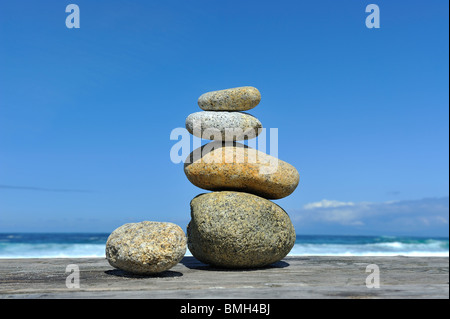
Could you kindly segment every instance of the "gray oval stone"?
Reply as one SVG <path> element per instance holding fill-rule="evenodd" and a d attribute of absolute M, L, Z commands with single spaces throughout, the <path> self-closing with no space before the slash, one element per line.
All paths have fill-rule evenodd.
<path fill-rule="evenodd" d="M 249 86 L 241 87 L 209 92 L 205 93 L 199 97 L 198 104 L 200 108 L 206 111 L 243 111 L 251 109 L 258 105 L 261 99 L 261 95 L 257 88 Z"/>
<path fill-rule="evenodd" d="M 186 129 L 193 135 L 204 139 L 224 141 L 237 141 L 255 138 L 261 132 L 262 126 L 261 122 L 254 116 L 241 112 L 233 112 L 219 111 L 215 112 L 211 111 L 203 111 L 190 114 L 186 119 Z"/>
<path fill-rule="evenodd" d="M 282 208 L 270 201 L 252 194 L 240 192 L 223 191 L 204 194 L 195 197 L 191 202 L 191 220 L 187 229 L 188 247 L 193 256 L 202 262 L 219 267 L 236 268 L 248 268 L 265 266 L 278 261 L 285 257 L 293 247 L 296 237 L 295 230 L 289 217 Z"/>
<path fill-rule="evenodd" d="M 111 266 L 126 271 L 137 274 L 153 274 L 162 272 L 171 268 L 177 264 L 183 257 L 186 251 L 186 237 L 183 231 L 179 226 L 172 223 L 164 222 L 158 222 L 145 221 L 137 223 L 129 223 L 121 226 L 112 232 L 107 240 L 106 247 L 106 257 Z"/>

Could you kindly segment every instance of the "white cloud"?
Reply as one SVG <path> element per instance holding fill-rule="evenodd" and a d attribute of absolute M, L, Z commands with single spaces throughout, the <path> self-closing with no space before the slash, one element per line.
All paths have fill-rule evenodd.
<path fill-rule="evenodd" d="M 334 231 L 340 229 L 350 233 L 355 232 L 370 234 L 376 232 L 385 232 L 414 233 L 416 234 L 430 232 L 431 233 L 435 232 L 448 237 L 449 204 L 449 197 L 444 198 L 433 198 L 418 200 L 381 202 L 377 203 L 373 202 L 347 202 L 325 199 L 321 201 L 309 203 L 305 205 L 300 209 L 289 211 L 294 224 L 298 230 L 302 229 L 324 233 L 334 233 Z"/>
<path fill-rule="evenodd" d="M 324 208 L 337 207 L 348 206 L 352 206 L 356 205 L 352 202 L 339 202 L 341 201 L 323 199 L 322 201 L 316 202 L 311 203 L 304 205 L 303 209 L 309 209 Z"/>
<path fill-rule="evenodd" d="M 448 220 L 445 218 L 441 216 L 436 216 L 435 218 L 439 221 L 444 224 L 448 224 Z"/>

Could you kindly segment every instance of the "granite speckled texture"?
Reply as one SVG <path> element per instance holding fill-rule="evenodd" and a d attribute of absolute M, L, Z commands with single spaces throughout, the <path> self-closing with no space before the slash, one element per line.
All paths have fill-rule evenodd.
<path fill-rule="evenodd" d="M 261 131 L 262 127 L 261 122 L 254 116 L 242 112 L 210 111 L 203 111 L 190 114 L 186 119 L 186 128 L 191 134 L 204 139 L 226 141 L 235 141 L 251 139 L 257 137 Z"/>
<path fill-rule="evenodd" d="M 154 274 L 162 272 L 169 269 L 174 266 L 183 258 L 186 251 L 186 237 L 183 231 L 179 226 L 172 223 L 143 221 L 138 223 L 129 223 L 121 226 L 112 232 L 107 241 L 106 246 L 106 257 L 111 266 L 115 267 L 122 270 L 137 274 Z"/>
<path fill-rule="evenodd" d="M 196 186 L 207 190 L 216 191 L 233 190 L 251 193 L 269 199 L 278 199 L 283 198 L 291 194 L 297 188 L 299 181 L 299 172 L 291 165 L 274 157 L 236 142 L 211 142 L 193 151 L 187 158 L 184 165 L 184 171 L 189 181 Z"/>
<path fill-rule="evenodd" d="M 258 105 L 261 99 L 261 94 L 256 88 L 249 86 L 239 87 L 205 93 L 199 97 L 198 104 L 200 108 L 206 111 L 243 111 L 251 109 Z"/>
<path fill-rule="evenodd" d="M 236 268 L 245 268 L 260 267 L 271 264 L 280 260 L 287 255 L 294 245 L 296 236 L 295 230 L 289 217 L 282 208 L 270 201 L 255 195 L 239 192 L 223 191 L 225 192 L 214 192 L 200 195 L 191 200 L 191 220 L 187 228 L 188 248 L 195 258 L 203 262 L 217 267 Z"/>

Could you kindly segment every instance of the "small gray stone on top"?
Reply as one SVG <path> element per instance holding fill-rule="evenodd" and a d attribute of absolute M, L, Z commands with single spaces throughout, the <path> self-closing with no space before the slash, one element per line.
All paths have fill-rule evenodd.
<path fill-rule="evenodd" d="M 245 111 L 253 108 L 258 105 L 261 99 L 261 95 L 257 88 L 249 86 L 241 87 L 209 92 L 205 93 L 199 97 L 198 104 L 200 108 L 206 111 Z"/>

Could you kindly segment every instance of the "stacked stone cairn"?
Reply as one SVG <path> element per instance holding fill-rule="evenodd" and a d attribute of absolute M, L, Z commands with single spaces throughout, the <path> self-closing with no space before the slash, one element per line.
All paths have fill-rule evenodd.
<path fill-rule="evenodd" d="M 146 221 L 122 225 L 111 233 L 106 244 L 106 258 L 113 267 L 135 274 L 150 275 L 165 271 L 176 265 L 186 253 L 186 244 L 195 258 L 203 262 L 217 267 L 236 268 L 248 268 L 261 267 L 277 262 L 286 256 L 294 245 L 296 234 L 290 219 L 285 211 L 270 200 L 283 198 L 291 194 L 299 183 L 299 174 L 293 166 L 274 157 L 237 142 L 256 138 L 262 130 L 262 123 L 256 118 L 244 112 L 253 108 L 261 101 L 260 91 L 253 87 L 242 87 L 205 93 L 198 100 L 199 107 L 205 111 L 190 114 L 186 120 L 186 129 L 195 136 L 213 141 L 193 151 L 185 161 L 184 170 L 187 177 L 194 185 L 213 192 L 198 195 L 191 202 L 191 220 L 187 229 L 187 237 L 179 226 L 169 222 L 158 222 Z"/>
<path fill-rule="evenodd" d="M 187 228 L 187 243 L 189 250 L 195 258 L 202 262 L 216 267 L 233 268 L 250 268 L 261 267 L 277 262 L 287 255 L 295 243 L 296 233 L 288 214 L 271 200 L 284 198 L 295 190 L 299 182 L 299 173 L 293 166 L 274 157 L 238 142 L 255 138 L 262 132 L 262 123 L 251 115 L 243 112 L 251 109 L 258 105 L 261 99 L 260 91 L 253 87 L 241 87 L 205 93 L 198 100 L 198 105 L 203 111 L 190 114 L 186 120 L 186 129 L 195 136 L 213 141 L 194 150 L 185 161 L 184 171 L 189 181 L 196 186 L 211 192 L 198 195 L 191 202 L 191 220 Z"/>

